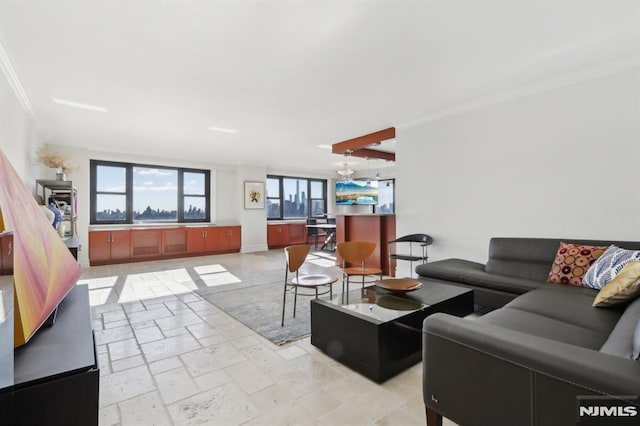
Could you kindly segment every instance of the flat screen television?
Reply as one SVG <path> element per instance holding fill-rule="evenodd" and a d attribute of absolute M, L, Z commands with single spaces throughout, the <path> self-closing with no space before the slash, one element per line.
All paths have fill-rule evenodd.
<path fill-rule="evenodd" d="M 336 205 L 376 205 L 378 202 L 378 181 L 372 180 L 353 180 L 348 182 L 342 181 L 336 181 Z"/>

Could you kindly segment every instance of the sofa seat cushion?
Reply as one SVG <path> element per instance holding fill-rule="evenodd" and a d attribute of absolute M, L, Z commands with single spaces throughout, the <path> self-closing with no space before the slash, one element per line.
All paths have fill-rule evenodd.
<path fill-rule="evenodd" d="M 485 272 L 483 264 L 461 259 L 447 259 L 438 261 L 421 264 L 416 267 L 416 271 L 420 276 L 456 282 L 468 285 L 488 288 L 511 293 L 522 294 L 534 289 L 548 285 L 543 281 L 501 275 Z"/>
<path fill-rule="evenodd" d="M 606 341 L 600 350 L 602 352 L 623 357 L 628 359 L 633 357 L 634 347 L 634 338 L 640 319 L 640 299 L 637 299 L 629 304 Z"/>
<path fill-rule="evenodd" d="M 491 312 L 477 319 L 476 321 L 552 340 L 593 350 L 599 350 L 607 338 L 606 334 L 576 325 L 567 323 L 561 320 L 550 318 L 540 314 L 525 311 L 517 309 L 510 309 L 505 307 Z"/>
<path fill-rule="evenodd" d="M 592 304 L 597 291 L 582 287 L 567 286 L 560 284 L 548 284 L 543 288 L 529 292 L 516 298 L 503 308 L 524 311 L 535 314 L 603 334 L 606 337 L 616 325 L 622 313 L 623 308 L 613 309 L 606 309 L 594 308 Z"/>

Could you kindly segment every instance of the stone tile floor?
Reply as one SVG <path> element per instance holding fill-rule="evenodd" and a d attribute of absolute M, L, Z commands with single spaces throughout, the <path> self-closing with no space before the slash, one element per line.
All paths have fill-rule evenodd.
<path fill-rule="evenodd" d="M 258 278 L 264 270 L 281 270 L 283 266 L 282 250 L 255 254 L 234 254 L 85 268 L 80 282 L 89 285 L 101 376 L 100 387 L 100 425 L 308 425 L 425 425 L 422 397 L 422 365 L 418 364 L 380 385 L 373 382 L 326 356 L 311 345 L 309 337 L 280 346 L 275 345 L 200 297 L 195 290 L 223 284 L 232 284 Z M 316 263 L 335 268 L 327 259 L 316 258 Z"/>

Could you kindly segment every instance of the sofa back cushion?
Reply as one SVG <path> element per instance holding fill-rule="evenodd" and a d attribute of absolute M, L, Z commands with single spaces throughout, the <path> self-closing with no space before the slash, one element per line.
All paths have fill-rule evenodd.
<path fill-rule="evenodd" d="M 614 244 L 619 247 L 635 250 L 640 250 L 640 242 L 599 240 L 586 240 L 562 238 L 553 239 L 549 238 L 515 238 L 495 237 L 490 240 L 489 249 L 489 258 L 485 268 L 485 272 L 536 280 L 546 282 L 558 249 L 560 242 L 573 243 L 588 245 L 607 246 Z"/>

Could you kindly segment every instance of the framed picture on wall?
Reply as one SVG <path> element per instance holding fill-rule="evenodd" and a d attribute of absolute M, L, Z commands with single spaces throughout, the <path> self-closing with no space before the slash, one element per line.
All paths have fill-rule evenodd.
<path fill-rule="evenodd" d="M 265 186 L 264 182 L 252 181 L 244 181 L 244 209 L 265 209 Z"/>

